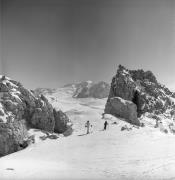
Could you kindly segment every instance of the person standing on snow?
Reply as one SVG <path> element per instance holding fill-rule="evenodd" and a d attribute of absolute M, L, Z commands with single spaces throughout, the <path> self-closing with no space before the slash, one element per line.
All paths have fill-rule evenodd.
<path fill-rule="evenodd" d="M 87 134 L 89 134 L 90 124 L 90 122 L 88 120 L 85 125 L 85 126 L 87 129 Z"/>
<path fill-rule="evenodd" d="M 108 123 L 109 122 L 105 121 L 104 126 L 104 130 L 106 130 Z"/>

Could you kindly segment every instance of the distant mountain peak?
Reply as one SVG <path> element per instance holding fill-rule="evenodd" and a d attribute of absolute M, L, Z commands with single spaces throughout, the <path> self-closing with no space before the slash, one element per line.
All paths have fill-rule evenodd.
<path fill-rule="evenodd" d="M 75 93 L 74 93 L 73 97 L 78 98 L 85 98 L 90 97 L 99 98 L 101 98 L 99 99 L 108 97 L 110 86 L 105 82 L 101 81 L 97 83 L 93 83 L 92 81 L 84 81 L 86 82 L 82 82 L 78 84 L 77 84 Z"/>
<path fill-rule="evenodd" d="M 83 81 L 79 83 L 70 83 L 63 86 L 63 88 L 66 88 L 65 90 L 66 92 L 67 87 L 72 93 L 72 97 L 77 98 L 86 98 L 90 97 L 95 98 L 104 98 L 108 97 L 110 88 L 109 84 L 103 81 L 97 82 L 99 83 L 94 83 L 93 81 L 89 80 L 87 81 Z M 37 88 L 35 91 L 35 93 L 40 94 L 51 94 L 57 91 L 56 89 L 42 88 Z M 58 89 L 59 91 L 59 88 Z"/>

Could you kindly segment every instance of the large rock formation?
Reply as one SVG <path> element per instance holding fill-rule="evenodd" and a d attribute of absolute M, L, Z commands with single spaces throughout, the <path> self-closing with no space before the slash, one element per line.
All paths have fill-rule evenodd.
<path fill-rule="evenodd" d="M 68 116 L 61 111 L 59 110 L 60 111 L 56 111 L 55 108 L 53 112 L 55 120 L 55 124 L 54 131 L 57 133 L 62 133 L 66 131 L 67 129 L 67 124 L 69 121 Z"/>
<path fill-rule="evenodd" d="M 116 74 L 113 78 L 111 84 L 110 92 L 108 98 L 105 109 L 105 113 L 113 114 L 117 114 L 112 110 L 111 109 L 112 104 L 111 103 L 111 98 L 118 97 L 133 102 L 137 107 L 137 116 L 139 117 L 146 112 L 158 114 L 160 114 L 164 113 L 168 111 L 173 111 L 174 107 L 174 101 L 175 101 L 173 93 L 169 91 L 169 89 L 157 82 L 156 78 L 151 71 L 135 70 L 129 70 L 124 67 L 120 65 L 119 66 Z"/>
<path fill-rule="evenodd" d="M 46 98 L 42 95 L 35 95 L 33 92 L 26 89 L 18 82 L 10 79 L 4 76 L 0 80 L 0 156 L 8 154 L 16 151 L 22 148 L 25 141 L 28 135 L 26 129 L 31 127 L 40 129 L 52 132 L 56 131 L 57 132 L 63 132 L 66 130 L 69 119 L 64 117 L 64 113 L 59 111 L 60 112 L 55 111 Z M 61 131 L 56 130 L 61 128 Z"/>
<path fill-rule="evenodd" d="M 17 121 L 6 123 L 0 123 L 0 157 L 8 154 L 11 153 L 15 152 L 22 149 L 22 145 L 23 145 L 28 135 L 27 132 L 27 128 L 25 122 L 26 121 L 20 120 L 22 121 Z"/>

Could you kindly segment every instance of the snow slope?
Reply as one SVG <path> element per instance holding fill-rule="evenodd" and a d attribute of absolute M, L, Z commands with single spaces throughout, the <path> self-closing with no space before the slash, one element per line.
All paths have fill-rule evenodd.
<path fill-rule="evenodd" d="M 173 178 L 175 175 L 174 169 L 175 161 L 175 149 L 174 136 L 170 135 L 166 135 L 159 132 L 158 131 L 152 132 L 149 128 L 144 130 L 135 128 L 131 131 L 120 131 L 120 126 L 115 126 L 105 131 L 94 132 L 93 134 L 87 135 L 74 136 L 66 138 L 61 138 L 57 140 L 48 140 L 31 146 L 23 151 L 12 154 L 6 157 L 1 158 L 0 163 L 0 171 L 1 179 L 76 179 L 132 179 L 146 179 Z"/>
<path fill-rule="evenodd" d="M 166 134 L 161 132 L 158 128 L 153 128 L 153 123 L 149 125 L 149 119 L 142 117 L 144 122 L 148 122 L 146 127 L 140 128 L 139 129 L 129 124 L 121 119 L 116 118 L 110 115 L 105 115 L 103 120 L 101 115 L 105 105 L 106 99 L 92 99 L 94 98 L 78 99 L 72 98 L 71 93 L 71 89 L 67 88 L 59 88 L 54 93 L 47 96 L 49 100 L 57 109 L 62 108 L 72 120 L 74 124 L 73 127 L 74 131 L 72 135 L 68 137 L 60 137 L 54 140 L 48 139 L 41 141 L 39 137 L 44 135 L 44 132 L 33 130 L 29 132 L 35 134 L 37 140 L 36 143 L 22 151 L 0 158 L 0 180 L 34 179 L 116 179 L 171 179 L 175 178 L 175 136 L 170 133 Z M 86 130 L 84 126 L 86 120 L 90 120 L 92 126 L 90 135 L 86 135 Z M 107 130 L 103 131 L 103 126 L 104 120 L 108 120 L 109 126 Z M 121 131 L 121 128 L 125 125 L 132 129 L 130 130 Z"/>

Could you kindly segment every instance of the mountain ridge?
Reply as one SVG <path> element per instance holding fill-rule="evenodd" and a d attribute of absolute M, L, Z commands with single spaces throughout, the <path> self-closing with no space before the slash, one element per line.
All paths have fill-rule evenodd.
<path fill-rule="evenodd" d="M 99 99 L 108 97 L 110 87 L 109 84 L 103 81 L 100 81 L 96 83 L 89 80 L 87 81 L 83 81 L 79 83 L 71 83 L 67 84 L 60 88 L 68 88 L 72 89 L 72 97 L 77 98 L 86 98 L 90 97 L 99 98 Z M 38 88 L 34 90 L 37 94 L 51 94 L 57 91 L 58 88 L 54 89 L 46 88 Z"/>

